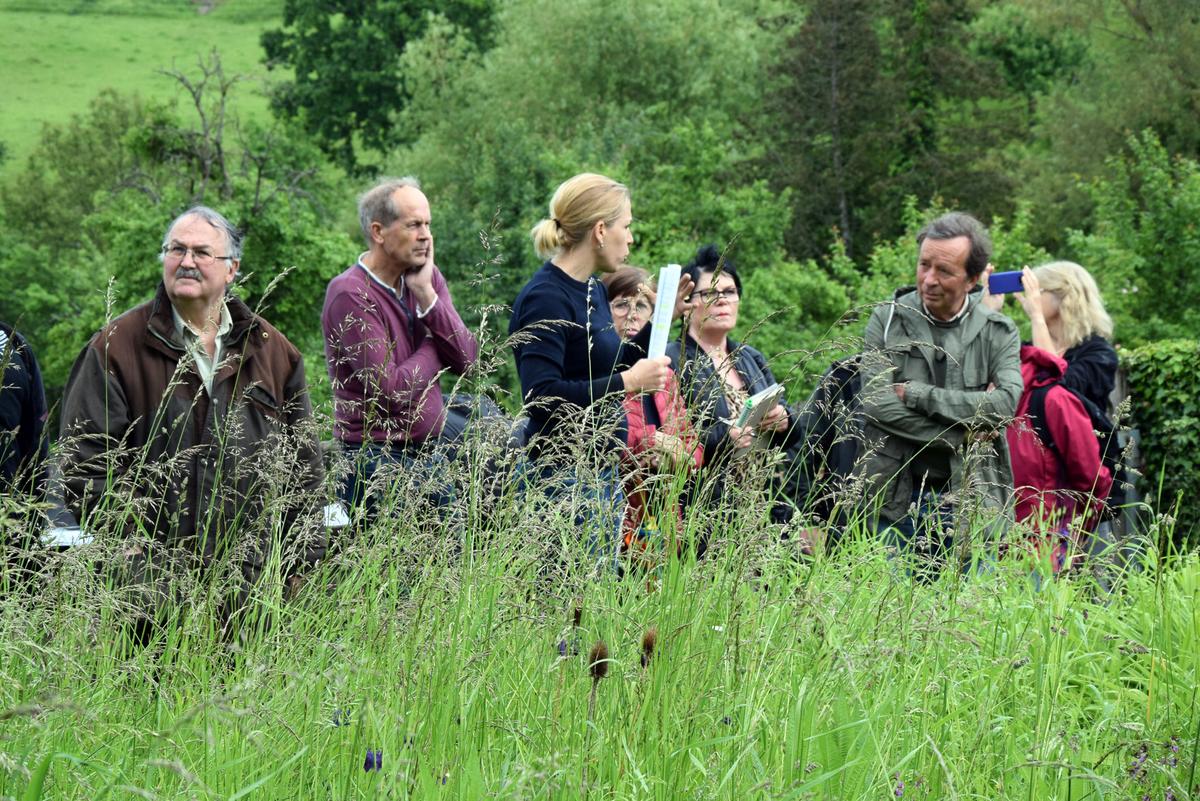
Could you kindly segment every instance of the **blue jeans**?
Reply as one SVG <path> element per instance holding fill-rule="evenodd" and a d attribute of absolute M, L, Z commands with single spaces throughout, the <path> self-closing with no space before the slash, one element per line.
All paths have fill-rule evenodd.
<path fill-rule="evenodd" d="M 339 488 L 338 497 L 349 508 L 352 521 L 366 523 L 374 520 L 379 512 L 380 491 L 370 486 L 374 477 L 382 469 L 398 465 L 406 471 L 416 471 L 427 478 L 428 486 L 425 493 L 432 505 L 444 510 L 454 502 L 455 494 L 452 485 L 438 477 L 444 466 L 446 457 L 434 450 L 428 452 L 418 448 L 378 443 L 342 443 L 343 452 L 351 464 L 351 469 Z"/>
<path fill-rule="evenodd" d="M 900 559 L 907 563 L 906 574 L 928 583 L 935 579 L 954 544 L 954 507 L 942 502 L 939 493 L 929 490 L 913 490 L 910 513 L 896 521 L 878 520 L 877 529 L 889 551 L 889 560 Z"/>
<path fill-rule="evenodd" d="M 518 468 L 518 478 L 523 494 L 533 490 L 539 491 L 549 500 L 570 500 L 573 496 L 579 499 L 574 520 L 575 528 L 584 533 L 589 552 L 597 559 L 602 569 L 618 570 L 624 507 L 624 493 L 618 470 L 615 466 L 606 466 L 588 475 L 581 476 L 580 471 L 569 465 L 524 462 Z"/>

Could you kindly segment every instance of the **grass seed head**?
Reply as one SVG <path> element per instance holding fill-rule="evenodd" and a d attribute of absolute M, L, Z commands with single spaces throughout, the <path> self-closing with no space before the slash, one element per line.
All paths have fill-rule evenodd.
<path fill-rule="evenodd" d="M 641 645 L 642 649 L 641 661 L 644 668 L 648 666 L 653 657 L 657 641 L 657 631 L 656 627 L 650 627 L 645 632 L 643 636 Z"/>
<path fill-rule="evenodd" d="M 589 671 L 594 681 L 598 681 L 607 675 L 609 654 L 608 647 L 602 640 L 598 640 L 592 647 L 589 654 Z"/>

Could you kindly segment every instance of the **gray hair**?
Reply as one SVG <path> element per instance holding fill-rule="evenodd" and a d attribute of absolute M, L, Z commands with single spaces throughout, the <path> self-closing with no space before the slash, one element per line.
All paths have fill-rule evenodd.
<path fill-rule="evenodd" d="M 919 247 L 926 239 L 945 240 L 967 237 L 971 245 L 966 264 L 967 278 L 976 278 L 984 272 L 992 256 L 992 244 L 989 234 L 981 222 L 972 215 L 961 212 L 952 212 L 943 215 L 925 225 L 917 234 L 916 240 Z"/>
<path fill-rule="evenodd" d="M 219 231 L 223 233 L 226 239 L 227 258 L 240 262 L 242 254 L 243 234 L 227 218 L 212 208 L 201 205 L 197 205 L 190 208 L 179 215 L 169 224 L 164 235 L 162 243 L 164 250 L 169 243 L 171 233 L 175 226 L 185 219 L 194 216 L 203 220 Z M 160 253 L 160 261 L 164 255 Z"/>
<path fill-rule="evenodd" d="M 368 246 L 372 243 L 370 225 L 376 221 L 386 228 L 398 218 L 399 214 L 393 202 L 393 193 L 402 188 L 421 189 L 419 180 L 411 176 L 396 178 L 385 178 L 359 196 L 358 201 L 358 210 L 361 229 Z"/>

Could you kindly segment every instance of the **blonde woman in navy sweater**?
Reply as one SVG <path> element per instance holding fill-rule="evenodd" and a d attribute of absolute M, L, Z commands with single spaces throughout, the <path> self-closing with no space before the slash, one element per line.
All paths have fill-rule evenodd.
<path fill-rule="evenodd" d="M 599 174 L 582 173 L 561 184 L 550 201 L 550 214 L 530 231 L 536 251 L 546 260 L 514 301 L 510 333 L 522 333 L 516 349 L 516 363 L 529 419 L 530 451 L 535 479 L 545 482 L 552 494 L 576 487 L 600 501 L 603 530 L 611 530 L 612 541 L 601 546 L 605 552 L 615 549 L 621 510 L 616 447 L 626 438 L 621 405 L 627 392 L 659 391 L 666 385 L 670 362 L 667 357 L 645 358 L 650 326 L 631 342 L 623 343 L 613 324 L 606 291 L 595 275 L 615 272 L 626 260 L 633 242 L 630 195 L 626 186 Z M 686 278 L 680 296 L 685 298 L 692 285 Z"/>

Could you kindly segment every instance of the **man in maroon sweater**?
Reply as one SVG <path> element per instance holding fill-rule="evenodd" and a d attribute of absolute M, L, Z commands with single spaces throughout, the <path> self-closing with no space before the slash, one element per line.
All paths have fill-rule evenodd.
<path fill-rule="evenodd" d="M 446 370 L 461 375 L 477 360 L 479 346 L 454 307 L 445 279 L 435 265 L 430 207 L 415 178 L 385 179 L 359 198 L 359 219 L 368 247 L 355 264 L 329 282 L 322 317 L 326 355 L 335 401 L 335 434 L 354 469 L 342 488 L 342 499 L 353 506 L 362 500 L 363 487 L 380 466 L 397 463 L 413 465 L 414 457 L 441 437 L 446 418 L 438 376 Z"/>

